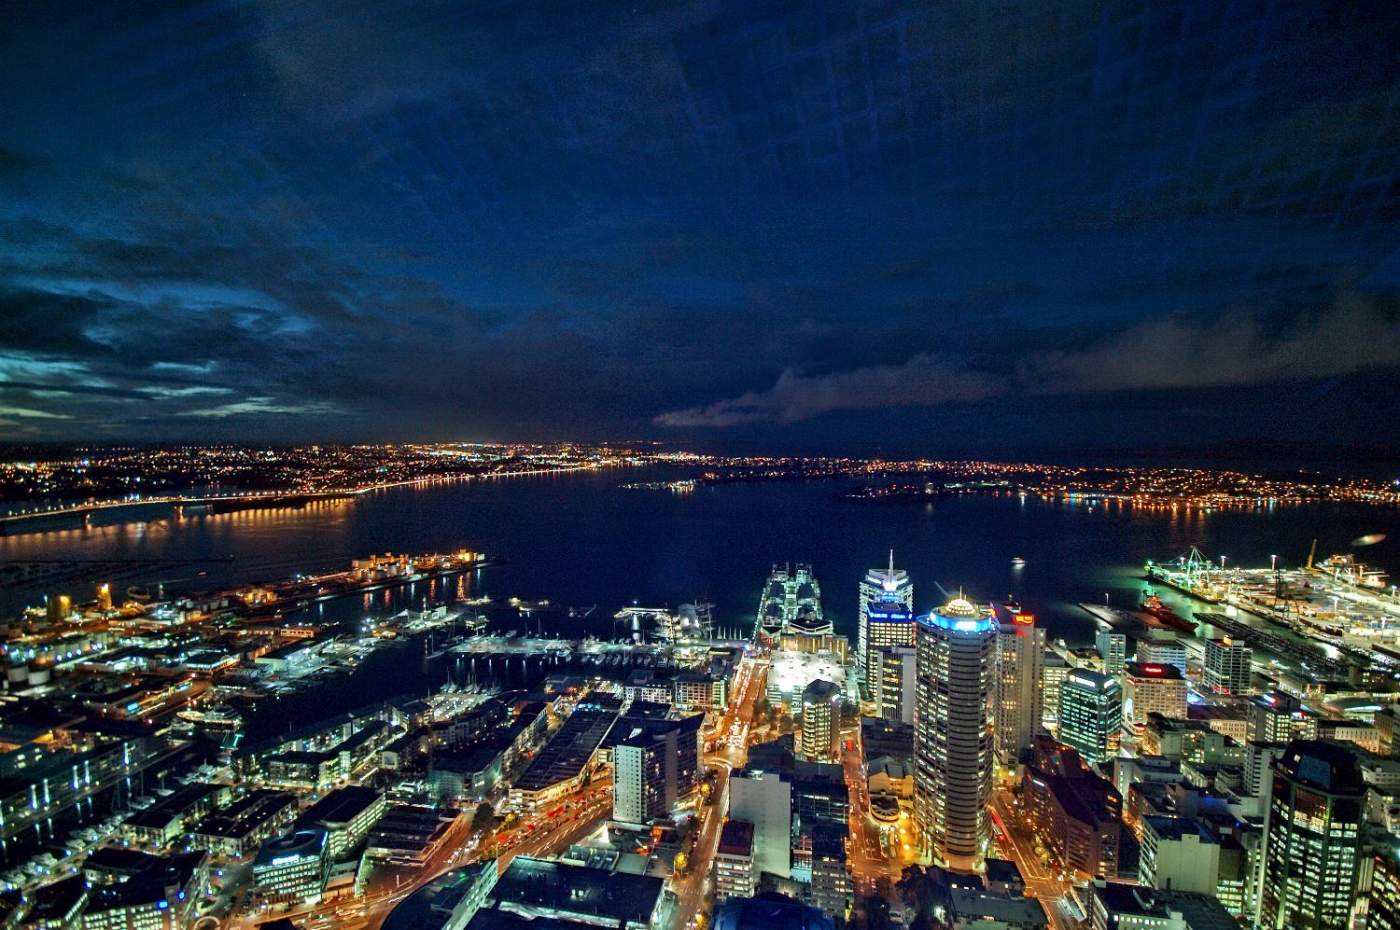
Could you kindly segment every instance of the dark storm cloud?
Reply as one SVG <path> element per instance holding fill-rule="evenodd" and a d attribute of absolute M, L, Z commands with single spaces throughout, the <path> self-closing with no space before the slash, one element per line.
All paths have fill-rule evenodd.
<path fill-rule="evenodd" d="M 139 6 L 30 5 L 0 40 L 0 396 L 0 421 L 50 435 L 406 436 L 711 435 L 785 443 L 886 441 L 885 408 L 1017 439 L 1057 442 L 1056 432 L 1126 402 L 1163 414 L 1200 410 L 1199 390 L 1239 399 L 1239 408 L 1193 419 L 1214 429 L 1286 428 L 1279 417 L 1259 417 L 1260 386 L 1345 379 L 1354 399 L 1394 367 L 1396 287 L 1400 287 L 1396 13 L 1390 4 L 1282 6 L 1265 2 L 1029 5 L 731 2 L 555 7 L 363 0 L 353 5 L 260 0 L 177 12 Z M 1056 416 L 1024 420 L 1024 402 L 1055 406 Z M 1123 418 L 1124 442 L 1151 416 Z"/>

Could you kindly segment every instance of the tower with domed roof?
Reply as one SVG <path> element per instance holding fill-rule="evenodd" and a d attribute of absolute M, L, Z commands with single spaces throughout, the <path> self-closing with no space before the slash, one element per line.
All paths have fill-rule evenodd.
<path fill-rule="evenodd" d="M 987 808 L 990 798 L 994 758 L 993 752 L 992 697 L 995 679 L 995 653 L 998 624 L 991 616 L 961 596 L 917 619 L 916 640 L 915 775 L 914 811 L 923 850 L 931 859 L 955 870 L 969 871 L 979 867 L 988 836 Z"/>

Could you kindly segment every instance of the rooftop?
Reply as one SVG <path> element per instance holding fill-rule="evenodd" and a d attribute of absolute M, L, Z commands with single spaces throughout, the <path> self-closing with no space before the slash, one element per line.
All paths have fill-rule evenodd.
<path fill-rule="evenodd" d="M 1176 666 L 1162 663 L 1150 663 L 1126 662 L 1126 672 L 1129 678 L 1173 680 L 1183 680 L 1182 673 Z"/>
<path fill-rule="evenodd" d="M 577 915 L 628 923 L 648 924 L 661 895 L 664 883 L 660 878 L 610 872 L 606 870 L 526 857 L 516 857 L 501 876 L 491 896 L 502 910 L 525 908 L 552 911 L 559 915 Z"/>
<path fill-rule="evenodd" d="M 513 787 L 528 791 L 537 791 L 579 775 L 609 732 L 617 716 L 615 712 L 608 710 L 594 710 L 580 706 L 571 716 L 516 781 Z"/>
<path fill-rule="evenodd" d="M 754 825 L 748 821 L 738 820 L 729 820 L 724 824 L 717 849 L 718 854 L 733 856 L 748 856 L 752 854 L 754 831 Z"/>
<path fill-rule="evenodd" d="M 1296 740 L 1289 743 L 1283 757 L 1276 762 L 1278 772 L 1291 779 L 1332 794 L 1360 794 L 1366 789 L 1357 754 L 1343 744 L 1319 740 Z"/>
<path fill-rule="evenodd" d="M 328 793 L 303 813 L 297 822 L 301 825 L 323 824 L 328 825 L 347 823 L 378 801 L 381 796 L 380 792 L 373 788 L 361 786 L 347 786 Z"/>

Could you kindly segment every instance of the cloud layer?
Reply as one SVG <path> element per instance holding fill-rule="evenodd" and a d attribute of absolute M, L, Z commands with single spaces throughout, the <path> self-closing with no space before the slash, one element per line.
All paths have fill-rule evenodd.
<path fill-rule="evenodd" d="M 1285 322 L 1273 321 L 1256 313 L 1232 312 L 1207 320 L 1178 317 L 1147 321 L 1074 348 L 1045 349 L 997 372 L 1000 359 L 946 359 L 922 352 L 897 365 L 880 365 L 810 376 L 786 369 L 770 389 L 745 393 L 735 398 L 659 414 L 654 421 L 661 427 L 717 428 L 756 423 L 794 423 L 832 412 L 909 407 L 934 407 L 1012 395 L 1028 396 L 1271 384 L 1305 381 L 1400 366 L 1400 317 L 1381 312 L 1369 301 L 1350 293 L 1326 310 Z"/>

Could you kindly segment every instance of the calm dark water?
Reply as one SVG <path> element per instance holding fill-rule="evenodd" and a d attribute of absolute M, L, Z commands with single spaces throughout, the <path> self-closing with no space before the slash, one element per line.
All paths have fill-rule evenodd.
<path fill-rule="evenodd" d="M 1143 560 L 1172 558 L 1194 545 L 1213 558 L 1225 553 L 1233 564 L 1266 565 L 1274 552 L 1285 565 L 1301 563 L 1316 536 L 1319 557 L 1346 550 L 1361 534 L 1389 533 L 1390 539 L 1357 552 L 1363 560 L 1392 570 L 1400 566 L 1400 538 L 1395 511 L 1332 506 L 1210 513 L 1160 511 L 979 496 L 945 498 L 932 505 L 873 505 L 837 502 L 835 482 L 738 484 L 700 489 L 690 494 L 624 489 L 621 483 L 653 474 L 616 471 L 388 490 L 350 503 L 327 504 L 300 511 L 258 512 L 0 538 L 0 558 L 233 558 L 208 564 L 204 578 L 183 567 L 146 581 L 163 581 L 172 589 L 205 587 L 343 567 L 354 557 L 385 551 L 427 552 L 469 546 L 505 560 L 474 578 L 474 592 L 596 607 L 603 618 L 634 601 L 654 606 L 704 598 L 715 603 L 717 624 L 748 628 L 760 587 L 773 561 L 810 561 L 822 584 L 825 607 L 840 632 L 853 633 L 858 581 L 867 567 L 884 565 L 889 547 L 914 579 L 918 605 L 930 607 L 958 588 L 981 600 L 1012 593 L 1050 623 L 1052 635 L 1086 642 L 1093 627 L 1074 602 L 1136 603 Z M 326 606 L 338 618 L 400 607 L 409 597 L 380 595 L 378 601 L 354 598 Z M 5 591 L 0 605 L 10 609 L 37 600 L 38 592 Z M 443 586 L 432 597 L 450 597 L 453 588 Z M 1023 570 L 1010 565 L 1016 555 L 1027 560 Z M 420 603 L 430 593 L 422 589 L 410 599 Z M 79 598 L 91 590 L 73 586 Z"/>

